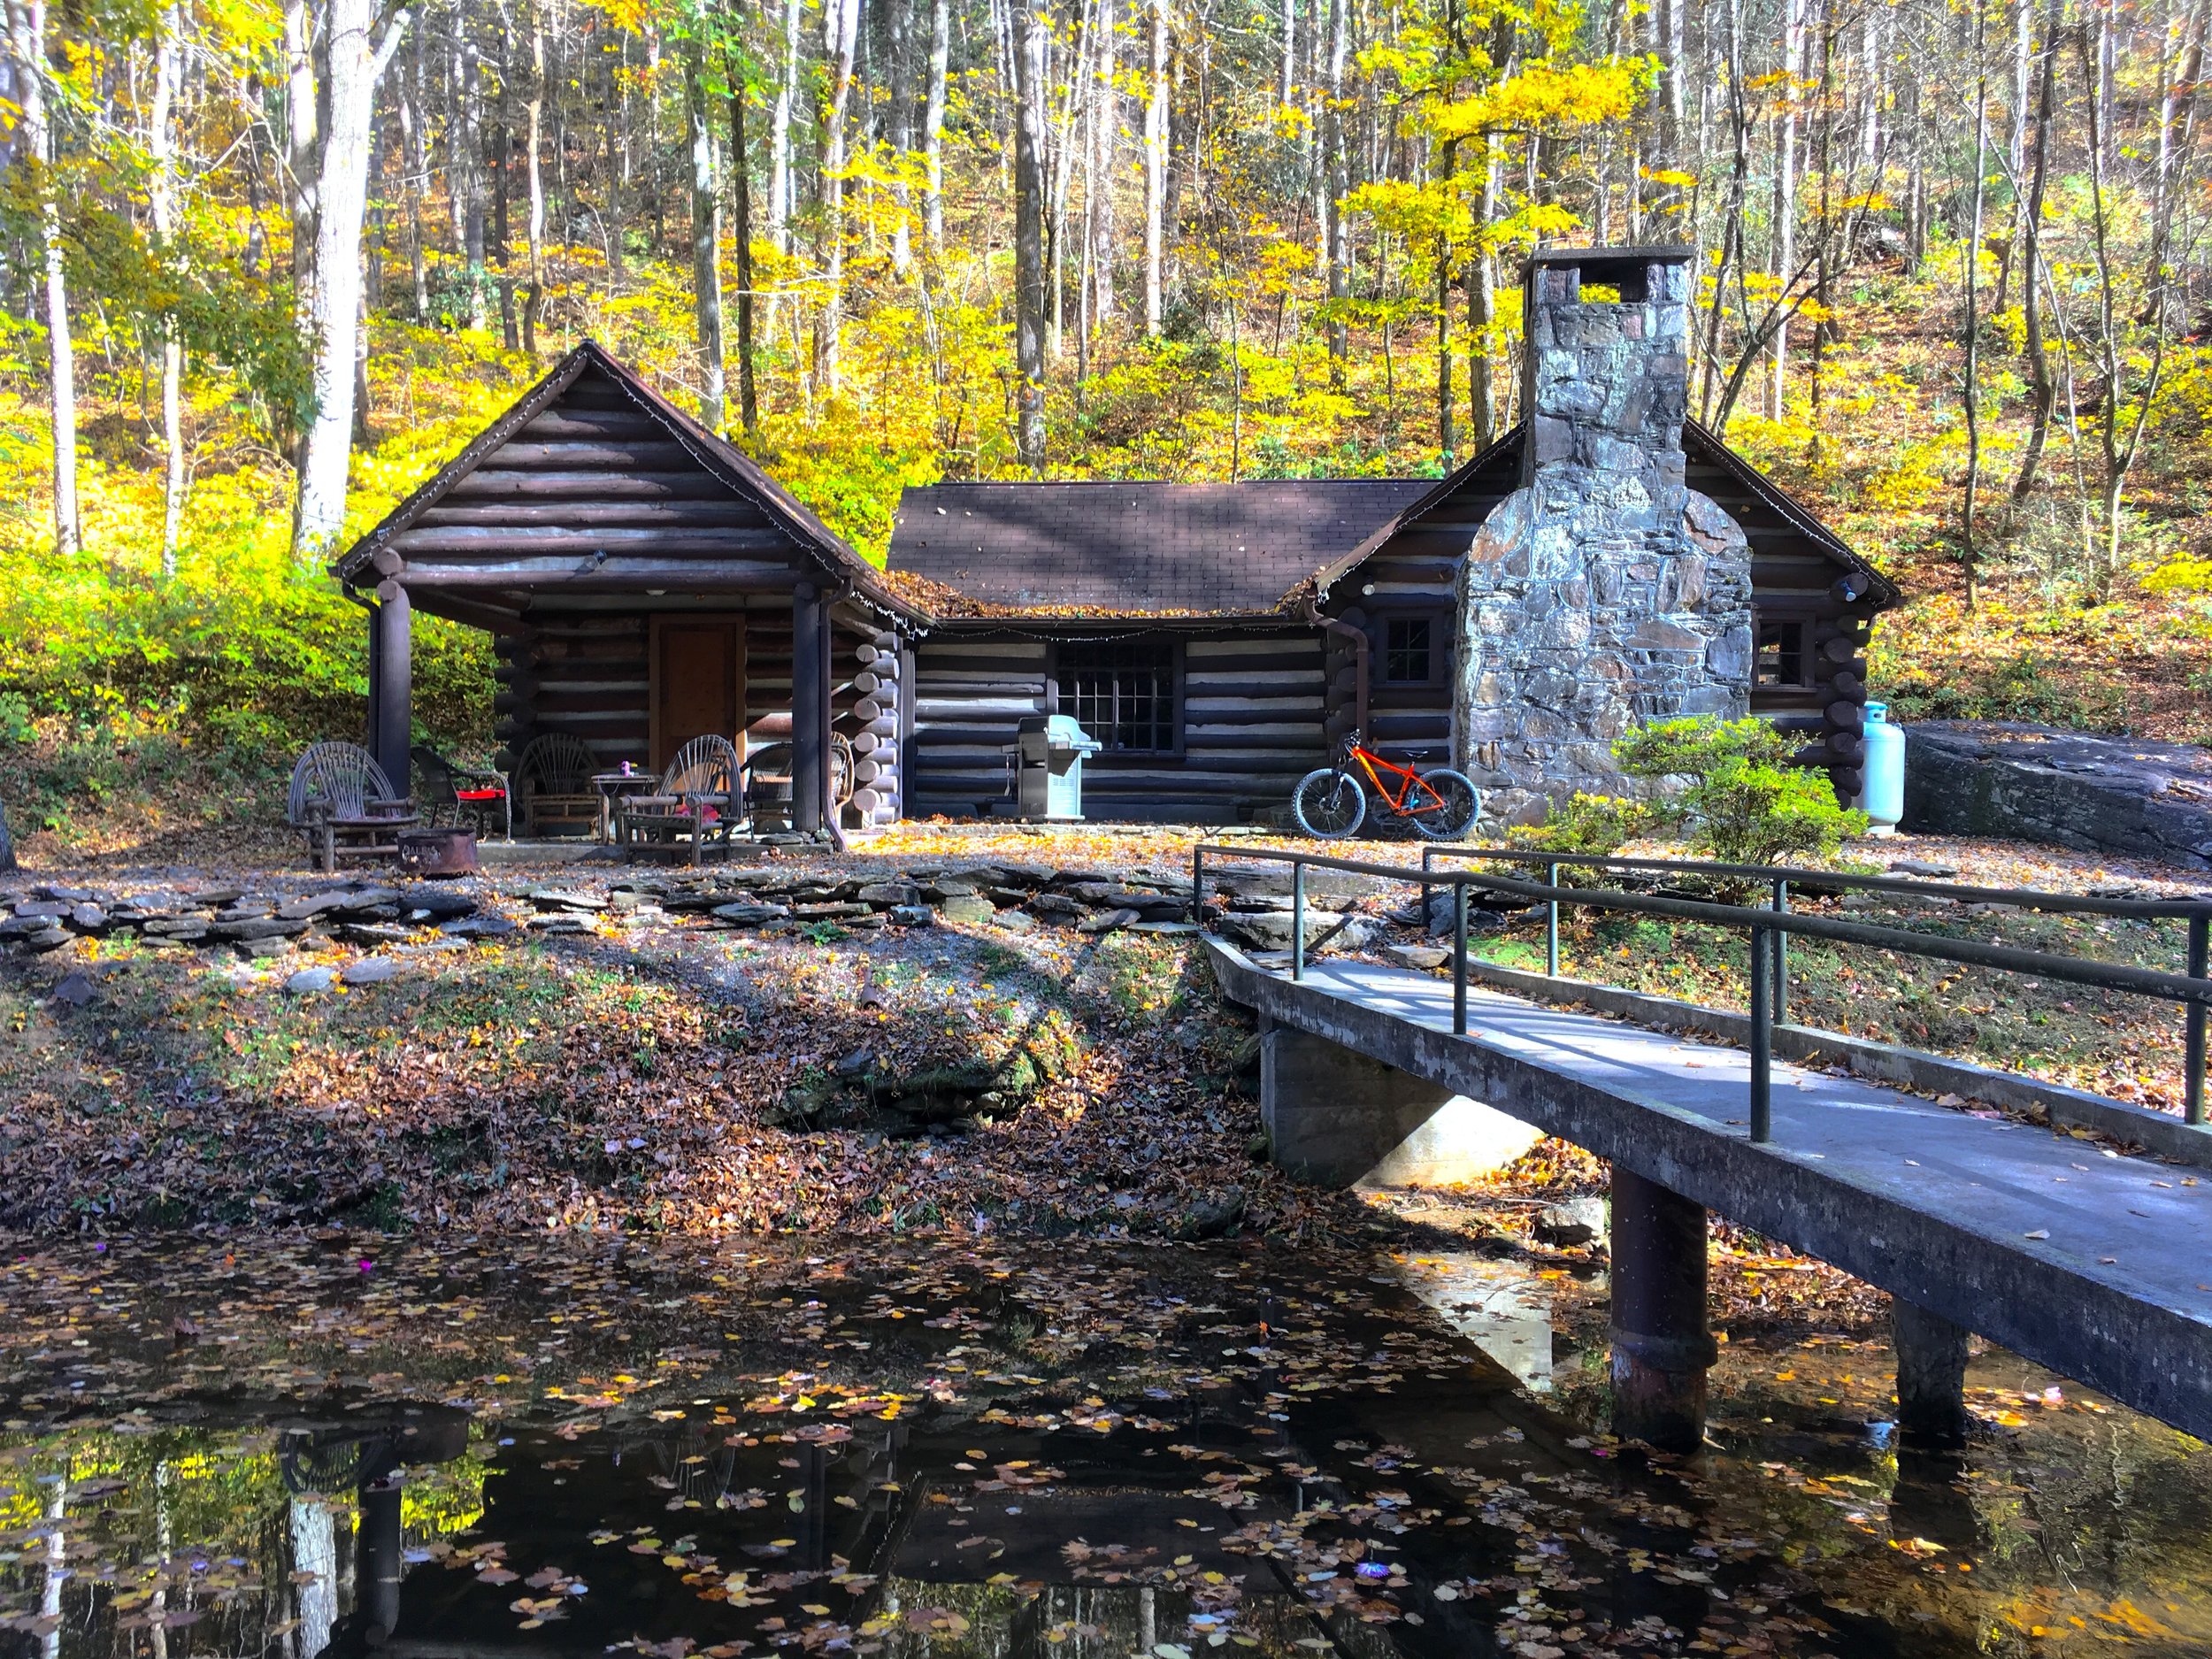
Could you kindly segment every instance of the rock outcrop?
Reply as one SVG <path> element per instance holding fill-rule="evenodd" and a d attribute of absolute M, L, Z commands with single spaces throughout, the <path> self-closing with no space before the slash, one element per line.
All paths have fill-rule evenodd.
<path fill-rule="evenodd" d="M 1907 726 L 1907 777 L 1902 828 L 1908 832 L 2016 839 L 2212 869 L 2212 751 L 2193 746 L 2092 735 L 2020 724 L 1991 722 L 1922 722 Z"/>

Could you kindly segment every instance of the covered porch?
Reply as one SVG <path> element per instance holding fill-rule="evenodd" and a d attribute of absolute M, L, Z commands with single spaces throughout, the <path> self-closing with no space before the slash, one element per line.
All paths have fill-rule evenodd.
<path fill-rule="evenodd" d="M 532 833 L 534 765 L 561 756 L 563 794 L 586 787 L 573 772 L 659 774 L 689 741 L 710 734 L 729 740 L 743 768 L 780 744 L 766 769 L 789 777 L 788 827 L 798 832 L 866 831 L 902 815 L 901 740 L 910 699 L 911 637 L 928 619 L 883 586 L 879 573 L 748 457 L 680 411 L 597 348 L 585 343 L 337 562 L 334 573 L 367 611 L 371 636 L 369 748 L 394 783 L 410 776 L 412 625 L 418 611 L 489 631 L 496 650 L 498 763 L 516 781 L 517 833 Z"/>

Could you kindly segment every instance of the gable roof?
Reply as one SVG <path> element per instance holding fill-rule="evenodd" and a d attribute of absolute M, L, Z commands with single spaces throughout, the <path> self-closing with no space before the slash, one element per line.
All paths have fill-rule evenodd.
<path fill-rule="evenodd" d="M 949 591 L 972 603 L 974 614 L 1007 613 L 1118 616 L 1264 615 L 1281 611 L 1290 592 L 1342 549 L 1357 543 L 1430 489 L 1426 480 L 1402 479 L 1253 480 L 1232 484 L 1087 481 L 941 484 L 905 489 L 895 517 L 889 557 L 890 574 L 927 585 L 933 610 L 951 613 L 939 595 Z"/>
<path fill-rule="evenodd" d="M 1815 550 L 1867 580 L 1866 596 L 1877 611 L 1894 606 L 1901 596 L 1898 588 L 1787 491 L 1695 420 L 1686 420 L 1683 436 L 1686 457 L 1693 466 L 1709 465 L 1724 472 L 1763 508 L 1813 544 Z M 1312 581 L 1321 598 L 1395 536 L 1467 489 L 1498 485 L 1501 495 L 1515 488 L 1526 425 L 1516 424 L 1448 476 L 1437 481 L 1340 557 L 1320 568 Z"/>
<path fill-rule="evenodd" d="M 880 573 L 753 459 L 683 411 L 592 340 L 586 339 L 457 454 L 329 566 L 334 575 L 349 586 L 373 573 L 375 557 L 461 481 L 481 466 L 580 380 L 594 373 L 611 382 L 633 404 L 663 427 L 700 468 L 739 496 L 752 502 L 803 556 L 886 608 L 926 625 L 927 614 L 885 585 Z"/>

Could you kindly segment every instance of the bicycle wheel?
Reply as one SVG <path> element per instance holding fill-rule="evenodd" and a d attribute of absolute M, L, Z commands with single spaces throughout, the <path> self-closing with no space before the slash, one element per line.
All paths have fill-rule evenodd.
<path fill-rule="evenodd" d="M 1419 778 L 1425 789 L 1418 792 L 1418 799 L 1409 798 L 1404 816 L 1420 836 L 1431 841 L 1453 841 L 1466 835 L 1479 814 L 1479 795 L 1471 780 L 1458 772 L 1440 768 L 1420 772 Z"/>
<path fill-rule="evenodd" d="M 1366 810 L 1365 794 L 1356 780 L 1348 774 L 1333 768 L 1322 768 L 1308 774 L 1294 789 L 1292 805 L 1294 818 L 1302 829 L 1314 839 L 1333 840 L 1349 837 L 1361 826 Z"/>

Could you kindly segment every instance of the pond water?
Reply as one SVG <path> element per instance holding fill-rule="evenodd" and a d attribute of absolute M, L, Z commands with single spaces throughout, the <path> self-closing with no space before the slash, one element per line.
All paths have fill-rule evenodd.
<path fill-rule="evenodd" d="M 1994 1354 L 1971 1377 L 1982 1432 L 1957 1460 L 1901 1452 L 1887 1432 L 1888 1356 L 1848 1332 L 1729 1344 L 1715 1381 L 1714 1447 L 1686 1464 L 1656 1463 L 1603 1435 L 1604 1354 L 1553 1302 L 1574 1283 L 1486 1257 L 941 1240 L 772 1247 L 480 1240 L 434 1246 L 331 1235 L 309 1240 L 19 1248 L 0 1267 L 0 1655 L 2196 1655 L 2212 1652 L 2212 1463 L 2198 1444 Z"/>

